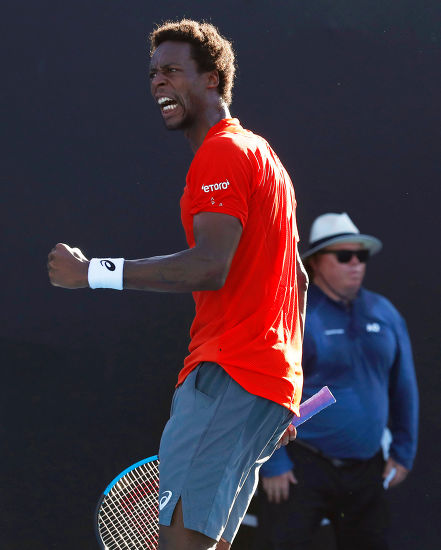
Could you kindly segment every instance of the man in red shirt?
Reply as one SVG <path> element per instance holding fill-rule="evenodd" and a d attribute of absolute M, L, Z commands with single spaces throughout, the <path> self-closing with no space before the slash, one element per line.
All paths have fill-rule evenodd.
<path fill-rule="evenodd" d="M 232 46 L 211 24 L 183 20 L 165 23 L 151 34 L 151 91 L 168 129 L 183 131 L 195 154 L 189 170 L 181 203 L 181 214 L 189 248 L 171 255 L 134 260 L 118 258 L 94 258 L 87 260 L 80 250 L 60 243 L 49 254 L 48 268 L 51 284 L 67 288 L 108 288 L 193 293 L 196 309 L 188 355 L 179 376 L 170 419 L 165 427 L 160 446 L 160 550 L 188 550 L 215 548 L 229 548 L 255 489 L 260 465 L 269 458 L 277 445 L 284 444 L 295 437 L 295 430 L 290 423 L 299 406 L 302 386 L 301 353 L 307 278 L 297 252 L 296 202 L 291 180 L 277 156 L 264 139 L 242 128 L 237 119 L 232 119 L 229 112 L 235 67 Z"/>

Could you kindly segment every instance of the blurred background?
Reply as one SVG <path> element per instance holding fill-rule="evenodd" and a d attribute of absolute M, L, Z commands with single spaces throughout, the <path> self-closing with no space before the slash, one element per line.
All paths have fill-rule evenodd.
<path fill-rule="evenodd" d="M 0 150 L 1 211 L 3 256 L 0 315 L 2 363 L 1 408 L 1 545 L 5 550 L 94 549 L 93 516 L 96 499 L 113 477 L 129 464 L 156 453 L 176 378 L 186 352 L 193 307 L 191 296 L 109 291 L 65 291 L 49 286 L 46 271 L 46 255 L 57 241 L 80 247 L 86 255 L 136 258 L 176 252 L 186 247 L 179 217 L 179 203 L 192 153 L 181 133 L 167 133 L 148 91 L 148 35 L 155 23 L 184 16 L 212 21 L 235 45 L 239 68 L 231 111 L 245 127 L 263 135 L 273 146 L 293 178 L 298 202 L 298 222 L 304 247 L 312 219 L 324 212 L 348 212 L 361 231 L 381 238 L 384 251 L 369 263 L 366 287 L 386 295 L 406 318 L 412 339 L 421 397 L 420 449 L 413 472 L 402 486 L 390 492 L 393 518 L 393 549 L 438 549 L 440 534 L 440 345 L 441 295 L 439 254 L 441 185 L 440 110 L 441 84 L 441 9 L 439 0 L 358 0 L 263 1 L 247 0 L 202 1 L 80 0 L 65 3 L 53 0 L 3 0 L 0 10 L 2 46 Z M 244 526 L 234 547 L 249 549 L 254 529 Z"/>

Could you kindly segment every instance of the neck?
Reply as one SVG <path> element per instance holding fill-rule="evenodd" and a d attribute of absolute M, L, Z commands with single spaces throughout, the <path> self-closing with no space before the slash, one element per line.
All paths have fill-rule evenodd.
<path fill-rule="evenodd" d="M 220 101 L 214 108 L 208 109 L 198 119 L 193 125 L 184 132 L 185 137 L 187 138 L 194 153 L 196 152 L 204 140 L 210 128 L 218 123 L 222 119 L 231 117 L 228 107 L 223 101 Z"/>
<path fill-rule="evenodd" d="M 343 302 L 346 307 L 354 300 L 359 290 L 348 292 L 341 292 L 334 287 L 330 285 L 328 281 L 324 278 L 322 274 L 317 274 L 314 278 L 313 283 L 321 289 L 324 294 L 334 301 Z"/>

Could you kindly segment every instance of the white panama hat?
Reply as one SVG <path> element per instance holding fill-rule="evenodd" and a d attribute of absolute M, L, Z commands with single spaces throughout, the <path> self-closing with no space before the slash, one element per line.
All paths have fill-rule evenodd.
<path fill-rule="evenodd" d="M 326 213 L 316 218 L 311 227 L 308 250 L 303 253 L 302 259 L 306 259 L 320 250 L 332 244 L 350 242 L 361 243 L 372 255 L 380 251 L 382 247 L 381 241 L 373 236 L 361 234 L 350 218 L 347 213 Z"/>

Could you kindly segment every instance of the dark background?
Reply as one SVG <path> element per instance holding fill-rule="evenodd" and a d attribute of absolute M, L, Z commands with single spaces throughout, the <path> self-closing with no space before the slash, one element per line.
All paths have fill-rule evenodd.
<path fill-rule="evenodd" d="M 293 1 L 183 1 L 97 0 L 66 2 L 51 0 L 9 0 L 2 2 L 1 165 L 3 258 L 1 294 L 2 410 L 1 548 L 7 549 L 96 549 L 92 526 L 95 501 L 108 482 L 124 467 L 156 452 L 176 378 L 186 352 L 193 309 L 191 296 L 109 291 L 65 291 L 49 286 L 45 268 L 47 252 L 58 241 L 81 247 L 87 256 L 142 257 L 175 252 L 186 247 L 179 219 L 179 200 L 192 154 L 181 133 L 167 133 L 149 95 L 147 76 L 147 36 L 153 25 L 166 19 L 184 16 L 210 19 L 235 43 L 239 67 L 232 112 L 247 127 L 267 137 L 294 178 L 298 204 L 298 220 L 304 245 L 313 218 L 326 211 L 347 211 L 362 231 L 382 238 L 385 250 L 370 263 L 365 286 L 388 296 L 407 319 L 412 339 L 421 396 L 420 452 L 407 483 L 390 493 L 393 513 L 393 549 L 438 549 L 440 533 L 440 354 L 439 329 L 441 316 L 439 251 L 440 181 L 441 14 L 439 1 Z M 236 546 L 247 549 L 250 540 L 243 533 Z"/>

